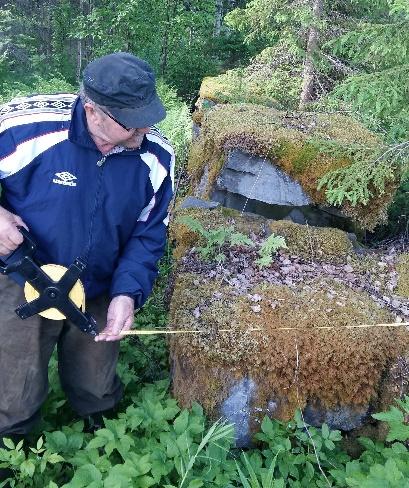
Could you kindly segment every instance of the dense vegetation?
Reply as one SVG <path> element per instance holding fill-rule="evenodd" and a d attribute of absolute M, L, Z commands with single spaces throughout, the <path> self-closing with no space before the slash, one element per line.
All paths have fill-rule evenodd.
<path fill-rule="evenodd" d="M 160 78 L 159 90 L 170 115 L 161 125 L 176 147 L 180 173 L 187 153 L 191 128 L 189 110 L 204 76 L 214 76 L 229 70 L 244 74 L 248 66 L 253 70 L 268 68 L 272 97 L 285 110 L 336 111 L 350 113 L 380 135 L 389 146 L 387 155 L 388 167 L 400 172 L 403 181 L 390 211 L 391 223 L 378 231 L 379 237 L 408 232 L 409 210 L 407 167 L 409 116 L 409 7 L 405 0 L 128 0 L 16 0 L 5 3 L 0 12 L 0 103 L 16 95 L 37 92 L 76 91 L 83 66 L 96 56 L 118 50 L 127 50 L 148 60 Z M 83 432 L 83 422 L 74 419 L 58 384 L 55 358 L 50 365 L 50 395 L 43 412 L 43 422 L 27 442 L 0 450 L 0 464 L 13 468 L 15 478 L 10 484 L 17 487 L 138 487 L 197 488 L 202 487 L 243 488 L 320 487 L 401 488 L 409 485 L 408 426 L 409 398 L 388 413 L 377 416 L 391 426 L 387 444 L 361 439 L 361 452 L 352 459 L 345 449 L 339 432 L 330 432 L 327 427 L 307 429 L 299 413 L 288 425 L 264 419 L 257 446 L 245 454 L 232 448 L 232 428 L 221 423 L 209 424 L 199 404 L 183 411 L 170 396 L 166 341 L 159 337 L 123 341 L 119 370 L 127 390 L 116 419 L 107 420 L 105 428 L 93 435 Z M 170 250 L 162 265 L 162 273 L 154 294 L 136 319 L 136 327 L 166 326 L 167 320 L 164 298 L 168 273 L 171 265 Z"/>
<path fill-rule="evenodd" d="M 131 339 L 122 342 L 122 355 L 119 371 L 125 386 L 125 396 L 114 419 L 105 419 L 105 427 L 92 434 L 84 432 L 84 422 L 75 418 L 67 405 L 57 380 L 56 359 L 52 360 L 50 368 L 51 391 L 43 412 L 42 422 L 28 440 L 17 444 L 6 440 L 6 449 L 0 449 L 0 466 L 10 467 L 15 475 L 10 486 L 46 488 L 146 488 L 150 487 L 171 488 L 275 488 L 294 487 L 404 488 L 409 485 L 409 450 L 407 446 L 409 431 L 406 420 L 409 410 L 409 397 L 405 398 L 387 412 L 373 416 L 389 425 L 388 443 L 375 442 L 367 438 L 359 438 L 360 448 L 353 457 L 346 452 L 344 442 L 339 431 L 332 431 L 324 424 L 320 429 L 307 427 L 301 414 L 297 413 L 291 422 L 284 423 L 263 418 L 260 434 L 256 436 L 257 447 L 245 452 L 233 448 L 233 428 L 219 421 L 210 425 L 197 403 L 189 410 L 181 409 L 169 393 L 169 387 L 166 342 L 162 338 L 149 336 L 139 340 Z M 165 326 L 167 319 L 164 300 L 167 276 L 171 262 L 169 253 L 162 262 L 161 274 L 154 293 L 136 320 L 137 327 Z"/>

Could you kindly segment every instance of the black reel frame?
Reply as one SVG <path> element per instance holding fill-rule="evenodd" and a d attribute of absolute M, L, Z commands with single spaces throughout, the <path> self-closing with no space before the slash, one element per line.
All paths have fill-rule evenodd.
<path fill-rule="evenodd" d="M 13 273 L 17 273 L 35 289 L 39 293 L 39 297 L 34 300 L 21 305 L 14 311 L 22 320 L 51 308 L 55 308 L 63 314 L 75 325 L 83 332 L 95 336 L 98 334 L 96 321 L 89 313 L 81 311 L 73 302 L 69 297 L 69 293 L 86 267 L 86 264 L 79 258 L 75 259 L 74 263 L 70 265 L 59 281 L 53 281 L 40 267 L 33 259 L 36 249 L 36 245 L 25 228 L 19 226 L 19 230 L 22 234 L 24 238 L 23 246 L 25 247 L 24 256 L 14 262 L 7 263 L 0 259 L 0 274 L 7 275 Z"/>

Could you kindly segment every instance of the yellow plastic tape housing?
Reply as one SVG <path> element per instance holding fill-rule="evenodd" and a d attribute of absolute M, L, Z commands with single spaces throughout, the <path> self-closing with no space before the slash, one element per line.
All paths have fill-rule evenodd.
<path fill-rule="evenodd" d="M 79 279 L 77 281 L 69 293 L 69 297 L 75 305 L 83 311 L 85 311 L 85 293 L 83 285 Z M 67 270 L 64 266 L 53 264 L 42 265 L 41 268 L 53 281 L 58 282 Z M 55 308 L 51 308 L 37 314 L 45 318 L 53 320 L 62 320 L 67 319 L 65 315 Z M 39 294 L 32 285 L 26 282 L 24 288 L 25 299 L 29 302 L 38 298 Z"/>

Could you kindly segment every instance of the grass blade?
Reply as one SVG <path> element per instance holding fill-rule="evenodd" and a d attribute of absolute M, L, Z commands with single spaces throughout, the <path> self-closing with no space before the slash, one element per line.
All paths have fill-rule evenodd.
<path fill-rule="evenodd" d="M 248 481 L 245 477 L 238 464 L 236 460 L 236 467 L 239 474 L 240 480 L 243 486 L 243 488 L 252 488 Z"/>

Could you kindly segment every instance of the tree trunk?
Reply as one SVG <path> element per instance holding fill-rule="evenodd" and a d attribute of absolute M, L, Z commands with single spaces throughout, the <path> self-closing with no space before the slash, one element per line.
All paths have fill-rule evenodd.
<path fill-rule="evenodd" d="M 162 40 L 161 50 L 160 67 L 160 72 L 163 77 L 166 71 L 168 58 L 168 50 L 169 34 L 171 14 L 170 9 L 170 4 L 171 3 L 167 2 L 166 13 L 166 19 L 164 25 L 164 30 Z"/>
<path fill-rule="evenodd" d="M 83 51 L 83 41 L 80 37 L 77 42 L 77 64 L 76 77 L 78 82 L 80 81 L 82 69 Z M 79 11 L 81 16 L 84 15 L 84 0 L 80 0 L 79 7 Z"/>
<path fill-rule="evenodd" d="M 312 6 L 313 18 L 309 33 L 306 52 L 303 75 L 303 82 L 301 95 L 299 105 L 299 109 L 304 109 L 306 105 L 312 100 L 314 75 L 314 56 L 318 46 L 319 32 L 317 26 L 317 21 L 321 18 L 323 9 L 323 0 L 312 0 L 313 4 Z"/>
<path fill-rule="evenodd" d="M 160 72 L 163 77 L 166 72 L 168 62 L 169 46 L 169 41 L 171 22 L 176 14 L 178 5 L 177 0 L 167 1 L 166 14 L 166 19 L 164 23 L 164 31 L 162 39 L 161 51 L 160 66 Z"/>
<path fill-rule="evenodd" d="M 164 76 L 166 72 L 168 57 L 168 31 L 166 30 L 163 37 L 162 42 L 161 52 L 160 71 L 161 75 Z"/>
<path fill-rule="evenodd" d="M 214 31 L 213 35 L 214 37 L 218 37 L 220 36 L 222 20 L 223 16 L 223 0 L 216 0 L 216 7 L 215 16 Z"/>
<path fill-rule="evenodd" d="M 87 36 L 83 41 L 83 61 L 87 62 L 93 57 L 94 43 L 94 38 L 91 36 Z M 94 5 L 94 0 L 88 0 L 88 1 L 85 5 L 85 10 L 84 15 L 88 15 L 92 13 L 94 9 L 100 5 L 96 1 Z"/>
<path fill-rule="evenodd" d="M 77 44 L 77 70 L 76 77 L 78 82 L 80 81 L 82 68 L 82 61 L 83 57 L 82 48 L 82 39 L 78 39 Z"/>

